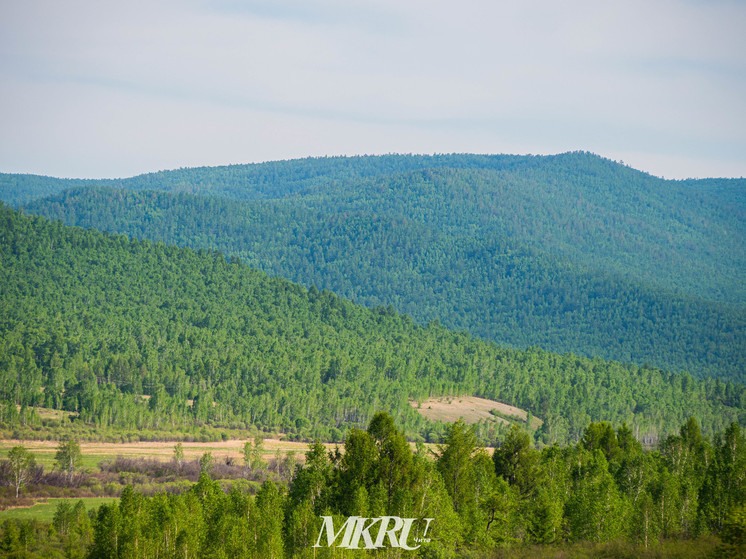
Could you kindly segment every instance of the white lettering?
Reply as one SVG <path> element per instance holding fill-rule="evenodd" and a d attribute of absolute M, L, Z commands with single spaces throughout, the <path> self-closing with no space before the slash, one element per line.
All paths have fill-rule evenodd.
<path fill-rule="evenodd" d="M 333 517 L 329 516 L 322 516 L 323 522 L 316 544 L 312 547 L 323 547 L 320 545 L 321 537 L 326 529 L 327 535 L 327 547 L 332 547 L 334 543 L 342 532 L 344 530 L 345 532 L 341 544 L 337 547 L 348 547 L 350 542 L 351 536 L 356 525 L 360 517 L 355 516 L 349 517 L 345 523 L 335 535 L 334 531 L 333 522 Z M 366 519 L 360 519 L 364 521 Z"/>
<path fill-rule="evenodd" d="M 363 526 L 368 519 L 363 517 L 357 519 L 357 524 L 354 531 L 351 542 L 348 547 L 348 549 L 360 549 L 358 544 L 361 536 L 362 535 L 365 545 L 364 549 L 372 549 L 376 547 L 373 542 L 369 531 L 375 524 L 381 520 L 381 518 L 372 518 L 370 524 L 366 527 Z"/>
<path fill-rule="evenodd" d="M 339 530 L 335 532 L 333 517 L 329 516 L 322 516 L 322 525 L 316 543 L 313 547 L 322 547 L 321 543 L 325 532 L 327 547 L 332 547 L 341 537 L 341 541 L 337 547 L 349 549 L 374 549 L 383 547 L 387 536 L 390 547 L 403 549 L 409 551 L 418 549 L 420 545 L 410 546 L 408 542 L 415 518 L 402 518 L 395 516 L 386 516 L 371 518 L 352 516 L 348 518 Z M 431 542 L 426 536 L 433 518 L 425 518 L 426 524 L 422 537 L 414 537 L 414 542 L 418 544 Z M 370 531 L 378 523 L 380 523 L 375 541 L 372 537 Z M 361 538 L 364 545 L 360 548 Z"/>

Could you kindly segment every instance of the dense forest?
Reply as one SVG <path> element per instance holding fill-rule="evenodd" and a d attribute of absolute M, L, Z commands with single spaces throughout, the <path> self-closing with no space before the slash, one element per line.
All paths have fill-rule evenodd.
<path fill-rule="evenodd" d="M 112 558 L 195 557 L 299 558 L 352 556 L 465 557 L 740 557 L 746 550 L 746 440 L 735 422 L 710 439 L 703 437 L 696 420 L 690 419 L 652 451 L 645 451 L 626 425 L 588 424 L 578 444 L 532 449 L 529 435 L 515 425 L 504 435 L 491 457 L 482 446 L 474 428 L 459 421 L 448 428 L 443 444 L 428 448 L 420 443 L 414 452 L 389 414 L 376 413 L 365 430 L 352 428 L 345 435 L 344 447 L 329 451 L 320 443 L 312 444 L 303 461 L 285 482 L 268 477 L 254 493 L 244 479 L 227 482 L 204 455 L 198 482 L 175 492 L 160 492 L 147 496 L 129 484 L 118 500 L 86 515 L 83 504 L 59 503 L 50 527 L 34 522 L 6 521 L 0 528 L 0 550 L 11 556 Z M 246 455 L 246 475 L 257 469 Z M 161 463 L 160 470 L 177 467 L 178 455 L 171 465 Z M 57 454 L 64 453 L 71 443 L 64 443 Z"/>
<path fill-rule="evenodd" d="M 143 437 L 154 430 L 197 429 L 203 424 L 280 430 L 292 437 L 341 441 L 349 427 L 364 428 L 378 410 L 387 410 L 414 440 L 437 441 L 444 437 L 445 426 L 425 421 L 408 402 L 444 395 L 477 395 L 521 407 L 544 421 L 535 438 L 542 443 L 578 441 L 590 421 L 627 422 L 637 438 L 655 441 L 676 430 L 688 417 L 695 416 L 708 436 L 746 418 L 746 389 L 740 384 L 691 377 L 650 367 L 532 349 L 525 351 L 505 348 L 445 328 L 435 321 L 424 328 L 389 307 L 363 308 L 327 292 L 271 277 L 217 251 L 193 250 L 64 225 L 0 207 L 0 401 L 0 420 L 19 423 L 18 407 L 26 410 L 40 406 L 77 412 L 76 421 L 101 428 L 138 429 Z M 489 442 L 501 433 L 500 423 L 479 424 L 478 434 Z"/>
<path fill-rule="evenodd" d="M 606 273 L 569 265 L 507 237 L 450 233 L 401 217 L 376 217 L 357 211 L 344 215 L 324 215 L 316 210 L 289 208 L 281 203 L 236 202 L 223 199 L 148 191 L 138 192 L 92 188 L 71 190 L 28 209 L 54 218 L 80 225 L 183 246 L 216 248 L 274 275 L 309 285 L 323 286 L 338 295 L 371 307 L 390 305 L 422 324 L 440 318 L 451 329 L 466 330 L 477 336 L 521 347 L 537 346 L 640 363 L 666 364 L 670 369 L 742 381 L 746 365 L 746 324 L 743 310 L 696 298 L 679 296 Z"/>
<path fill-rule="evenodd" d="M 25 210 L 79 225 L 182 246 L 218 249 L 272 275 L 329 291 L 369 307 L 390 306 L 424 326 L 434 319 L 451 328 L 516 348 L 532 347 L 653 366 L 743 382 L 746 365 L 746 295 L 742 279 L 746 266 L 743 220 L 746 213 L 746 184 L 739 180 L 665 181 L 589 154 L 577 153 L 548 157 L 490 156 L 397 156 L 311 159 L 244 166 L 176 170 L 115 181 L 67 181 L 15 175 L 0 175 L 0 190 L 7 201 L 28 203 Z"/>

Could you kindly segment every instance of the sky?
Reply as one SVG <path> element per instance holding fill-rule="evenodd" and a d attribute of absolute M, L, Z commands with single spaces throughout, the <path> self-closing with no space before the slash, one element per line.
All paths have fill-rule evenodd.
<path fill-rule="evenodd" d="M 257 162 L 313 156 L 400 153 L 480 153 L 549 154 L 583 149 L 665 178 L 743 177 L 746 169 L 746 1 L 696 0 L 617 1 L 495 0 L 296 0 L 220 1 L 0 0 L 0 171 L 80 178 L 114 178 L 173 168 Z"/>

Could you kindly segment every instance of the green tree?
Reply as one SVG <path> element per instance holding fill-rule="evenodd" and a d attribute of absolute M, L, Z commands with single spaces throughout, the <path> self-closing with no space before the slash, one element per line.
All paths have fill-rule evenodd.
<path fill-rule="evenodd" d="M 263 459 L 263 439 L 259 436 L 255 436 L 252 444 L 249 440 L 245 442 L 243 448 L 243 456 L 245 465 L 248 471 L 253 471 L 251 472 L 259 471 L 265 467 L 266 463 Z"/>
<path fill-rule="evenodd" d="M 722 530 L 720 536 L 722 543 L 718 550 L 718 557 L 730 557 L 734 558 L 746 556 L 746 504 L 741 504 L 734 507 L 729 513 Z"/>
<path fill-rule="evenodd" d="M 378 412 L 372 418 L 367 431 L 375 441 L 377 452 L 374 468 L 376 479 L 384 489 L 386 497 L 386 509 L 388 513 L 393 513 L 392 505 L 396 491 L 407 492 L 412 465 L 412 452 L 403 434 L 396 427 L 393 419 L 387 412 Z"/>
<path fill-rule="evenodd" d="M 10 465 L 14 487 L 16 492 L 16 500 L 18 497 L 20 488 L 25 486 L 26 483 L 31 477 L 35 468 L 35 458 L 24 446 L 19 445 L 12 448 L 8 454 L 8 461 Z"/>
<path fill-rule="evenodd" d="M 701 531 L 717 533 L 722 529 L 732 508 L 746 502 L 746 441 L 740 427 L 737 423 L 732 423 L 723 434 L 717 434 L 714 439 L 713 448 L 713 456 L 708 466 L 704 480 L 699 493 L 700 498 L 699 515 L 698 521 Z"/>
<path fill-rule="evenodd" d="M 647 549 L 653 539 L 657 537 L 660 532 L 660 527 L 658 521 L 658 516 L 654 501 L 649 493 L 644 490 L 633 504 L 632 521 L 630 531 L 630 535 Z"/>
<path fill-rule="evenodd" d="M 473 505 L 475 500 L 474 487 L 476 482 L 473 456 L 478 448 L 478 441 L 473 427 L 467 427 L 461 418 L 449 428 L 445 443 L 445 445 L 438 445 L 437 467 L 443 477 L 447 489 L 453 501 L 454 508 L 458 513 L 461 508 Z"/>
<path fill-rule="evenodd" d="M 566 507 L 566 513 L 570 539 L 597 542 L 616 540 L 623 532 L 627 503 L 619 492 L 613 478 L 608 470 L 608 464 L 602 450 L 598 448 L 592 452 L 587 451 L 580 445 L 575 451 L 573 458 L 574 465 L 572 473 L 573 485 Z"/>
<path fill-rule="evenodd" d="M 184 460 L 184 452 L 182 442 L 178 442 L 174 447 L 174 461 L 176 464 L 178 471 L 180 472 L 182 468 Z"/>
<path fill-rule="evenodd" d="M 493 453 L 493 460 L 497 475 L 503 477 L 511 486 L 516 486 L 522 498 L 528 496 L 534 488 L 538 478 L 537 470 L 539 459 L 537 451 L 533 450 L 530 445 L 530 436 L 516 425 L 512 425 L 501 444 Z"/>
<path fill-rule="evenodd" d="M 214 459 L 211 452 L 205 452 L 199 459 L 200 472 L 211 476 L 214 465 Z"/>
<path fill-rule="evenodd" d="M 598 449 L 603 451 L 607 461 L 617 460 L 622 456 L 616 434 L 610 422 L 599 422 L 597 423 L 592 423 L 586 427 L 581 443 L 587 450 L 591 451 Z"/>
<path fill-rule="evenodd" d="M 114 557 L 119 557 L 120 550 L 121 522 L 120 509 L 117 503 L 103 504 L 99 507 L 94 525 L 94 531 L 92 544 L 88 554 L 89 559 L 108 559 Z"/>
<path fill-rule="evenodd" d="M 283 546 L 282 531 L 284 519 L 283 512 L 284 508 L 282 496 L 272 481 L 265 481 L 256 496 L 256 503 L 259 514 L 259 520 L 257 550 L 260 557 L 271 559 L 283 557 Z"/>
<path fill-rule="evenodd" d="M 376 451 L 375 441 L 368 432 L 353 428 L 348 433 L 345 443 L 345 452 L 340 461 L 338 491 L 336 499 L 340 510 L 349 515 L 365 516 L 362 512 L 367 509 L 368 492 L 373 480 Z"/>
<path fill-rule="evenodd" d="M 73 475 L 81 463 L 82 455 L 78 441 L 74 439 L 70 439 L 60 444 L 55 456 L 55 462 L 57 467 L 66 474 L 68 484 L 72 481 Z"/>
<path fill-rule="evenodd" d="M 288 497 L 293 506 L 298 506 L 305 500 L 309 501 L 315 513 L 320 514 L 327 508 L 330 498 L 330 484 L 334 471 L 323 443 L 317 442 L 311 445 L 305 456 L 305 464 L 299 468 L 290 488 Z"/>

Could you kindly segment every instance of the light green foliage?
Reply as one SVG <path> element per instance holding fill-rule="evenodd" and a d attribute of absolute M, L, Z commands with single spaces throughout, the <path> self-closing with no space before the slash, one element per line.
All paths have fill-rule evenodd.
<path fill-rule="evenodd" d="M 345 451 L 340 463 L 340 475 L 341 479 L 340 490 L 351 493 L 355 498 L 347 499 L 344 495 L 340 495 L 341 510 L 349 515 L 367 516 L 368 508 L 368 491 L 369 481 L 372 476 L 375 463 L 376 451 L 375 441 L 368 432 L 353 428 L 349 432 L 345 444 Z"/>
<path fill-rule="evenodd" d="M 746 504 L 739 504 L 730 511 L 720 534 L 723 544 L 719 550 L 719 557 L 733 557 L 733 558 L 746 556 Z"/>
<path fill-rule="evenodd" d="M 174 447 L 174 460 L 180 470 L 182 466 L 184 461 L 184 454 L 182 442 L 178 442 Z"/>
<path fill-rule="evenodd" d="M 246 467 L 249 471 L 260 471 L 267 466 L 263 458 L 263 441 L 260 436 L 256 436 L 253 441 L 253 445 L 250 441 L 246 441 L 243 447 L 243 456 Z"/>
<path fill-rule="evenodd" d="M 568 526 L 568 536 L 570 540 L 610 541 L 619 537 L 624 533 L 628 503 L 619 492 L 612 476 L 608 471 L 608 464 L 601 450 L 590 451 L 579 447 L 572 458 L 574 464 L 571 471 L 573 480 L 571 491 L 566 506 L 566 514 Z"/>
<path fill-rule="evenodd" d="M 8 460 L 12 475 L 12 479 L 15 490 L 15 496 L 18 498 L 20 488 L 24 487 L 31 476 L 35 467 L 35 458 L 24 446 L 19 445 L 12 448 L 8 454 Z"/>
<path fill-rule="evenodd" d="M 367 432 L 374 440 L 377 455 L 373 465 L 374 478 L 380 487 L 384 490 L 386 497 L 386 510 L 391 514 L 401 511 L 397 509 L 403 505 L 402 494 L 406 494 L 411 479 L 412 467 L 412 453 L 403 433 L 396 428 L 393 418 L 387 413 L 379 412 L 372 418 Z"/>
<path fill-rule="evenodd" d="M 517 426 L 513 424 L 498 448 L 494 452 L 493 457 L 496 473 L 517 488 L 522 498 L 528 496 L 534 489 L 538 481 L 537 468 L 539 460 L 539 454 L 531 447 L 529 435 Z"/>
<path fill-rule="evenodd" d="M 211 476 L 214 465 L 214 459 L 211 452 L 206 452 L 202 454 L 199 460 L 200 472 Z"/>
<path fill-rule="evenodd" d="M 474 455 L 477 451 L 479 444 L 473 427 L 467 427 L 461 419 L 454 424 L 450 428 L 444 445 L 439 445 L 439 455 L 437 461 L 437 466 L 443 478 L 454 505 L 454 509 L 458 512 L 462 509 L 475 508 L 477 497 L 475 489 L 479 490 L 492 485 L 489 480 L 477 484 L 479 473 L 480 475 L 479 461 L 474 459 Z"/>
<path fill-rule="evenodd" d="M 55 455 L 55 463 L 57 468 L 61 471 L 65 473 L 68 483 L 70 483 L 81 461 L 82 455 L 79 443 L 74 439 L 70 439 L 60 444 Z"/>
<path fill-rule="evenodd" d="M 256 505 L 259 516 L 258 539 L 260 543 L 257 548 L 259 556 L 269 559 L 279 559 L 283 557 L 283 548 L 282 529 L 284 520 L 282 513 L 284 508 L 283 499 L 273 482 L 266 480 L 256 497 Z"/>
<path fill-rule="evenodd" d="M 729 426 L 723 434 L 717 434 L 713 442 L 711 455 L 699 494 L 702 502 L 698 509 L 699 513 L 698 522 L 700 531 L 717 533 L 723 529 L 732 510 L 746 503 L 746 439 L 739 425 L 734 423 Z"/>

